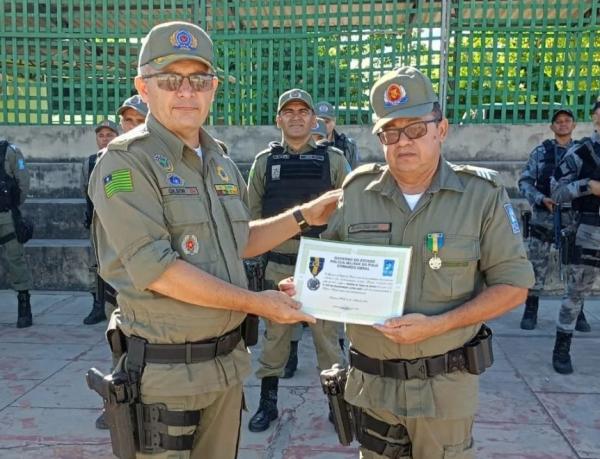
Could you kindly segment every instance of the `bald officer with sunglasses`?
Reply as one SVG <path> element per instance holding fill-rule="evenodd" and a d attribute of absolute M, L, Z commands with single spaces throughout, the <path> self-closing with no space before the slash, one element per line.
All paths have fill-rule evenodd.
<path fill-rule="evenodd" d="M 347 324 L 347 334 L 351 342 L 350 365 L 344 398 L 359 411 L 357 433 L 362 458 L 411 457 L 417 459 L 473 458 L 472 424 L 477 407 L 478 374 L 491 364 L 490 331 L 483 323 L 504 313 L 522 303 L 534 281 L 532 269 L 527 259 L 515 213 L 495 171 L 448 163 L 440 153 L 448 132 L 448 121 L 444 118 L 430 80 L 416 68 L 402 67 L 386 74 L 374 84 L 370 97 L 376 121 L 373 131 L 382 143 L 386 165 L 363 165 L 348 176 L 343 186 L 343 199 L 320 238 L 365 244 L 408 246 L 413 248 L 404 315 L 373 326 Z"/>
<path fill-rule="evenodd" d="M 279 323 L 316 322 L 312 317 L 299 311 L 300 305 L 279 291 L 249 292 L 242 257 L 258 256 L 300 232 L 293 210 L 311 225 L 325 224 L 338 198 L 335 192 L 265 220 L 250 222 L 246 186 L 236 166 L 203 127 L 218 85 L 214 67 L 212 41 L 202 28 L 182 21 L 156 25 L 145 38 L 141 49 L 135 87 L 149 107 L 147 122 L 111 143 L 108 154 L 103 155 L 92 173 L 89 192 L 95 207 L 92 229 L 102 277 L 119 291 L 120 314 L 114 316 L 127 344 L 127 355 L 116 367 L 124 367 L 130 381 L 140 381 L 131 394 L 139 393 L 136 415 L 143 431 L 135 434 L 142 444 L 137 446 L 137 458 L 236 458 L 243 396 L 242 381 L 250 372 L 250 358 L 239 329 L 247 313 L 257 314 Z M 123 438 L 132 438 L 108 416 L 108 426 Z"/>

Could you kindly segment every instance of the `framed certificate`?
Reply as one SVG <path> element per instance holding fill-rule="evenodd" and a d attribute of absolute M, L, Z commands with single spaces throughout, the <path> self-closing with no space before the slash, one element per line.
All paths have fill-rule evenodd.
<path fill-rule="evenodd" d="M 382 246 L 327 241 L 301 237 L 294 277 L 296 292 L 295 299 L 302 303 L 302 310 L 320 319 L 342 322 L 370 325 L 383 322 L 388 318 L 401 316 L 403 312 L 412 251 L 412 247 Z"/>

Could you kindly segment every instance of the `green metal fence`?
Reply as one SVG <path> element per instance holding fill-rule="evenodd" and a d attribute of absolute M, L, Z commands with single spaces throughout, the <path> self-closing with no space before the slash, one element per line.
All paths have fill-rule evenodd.
<path fill-rule="evenodd" d="M 316 100 L 326 99 L 338 106 L 341 123 L 369 124 L 368 89 L 380 74 L 401 64 L 416 65 L 429 74 L 443 97 L 447 114 L 452 122 L 477 123 L 504 123 L 547 122 L 549 111 L 560 105 L 570 105 L 583 119 L 600 90 L 600 33 L 598 29 L 599 0 L 479 0 L 415 1 L 268 0 L 188 1 L 184 0 L 20 1 L 0 0 L 0 94 L 0 124 L 94 124 L 100 117 L 112 116 L 122 100 L 133 93 L 133 81 L 141 39 L 154 24 L 175 19 L 193 21 L 206 28 L 214 40 L 221 84 L 210 120 L 213 124 L 256 125 L 273 123 L 278 94 L 291 87 L 302 87 L 311 92 Z"/>

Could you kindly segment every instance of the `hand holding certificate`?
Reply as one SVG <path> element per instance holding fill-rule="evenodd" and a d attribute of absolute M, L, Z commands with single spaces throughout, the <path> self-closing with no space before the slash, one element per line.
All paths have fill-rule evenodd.
<path fill-rule="evenodd" d="M 302 303 L 302 310 L 316 318 L 335 321 L 371 325 L 384 322 L 388 318 L 401 316 L 403 312 L 412 248 L 408 247 L 380 246 L 317 240 L 303 237 L 300 244 L 294 277 L 296 294 L 296 299 Z"/>

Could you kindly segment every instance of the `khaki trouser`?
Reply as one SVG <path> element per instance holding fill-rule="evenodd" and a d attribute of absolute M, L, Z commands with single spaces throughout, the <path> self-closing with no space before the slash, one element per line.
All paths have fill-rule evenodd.
<path fill-rule="evenodd" d="M 168 451 L 152 455 L 137 453 L 135 458 L 154 459 L 236 459 L 239 442 L 239 438 L 243 393 L 242 385 L 238 384 L 219 392 L 212 392 L 194 396 L 176 397 L 151 397 L 142 395 L 142 401 L 147 404 L 156 403 L 164 403 L 169 410 L 202 410 L 200 422 L 197 429 L 195 442 L 191 451 Z M 167 432 L 171 435 L 180 435 L 194 433 L 195 427 L 169 427 Z"/>
<path fill-rule="evenodd" d="M 390 440 L 391 443 L 405 444 L 412 443 L 412 459 L 473 459 L 475 455 L 472 436 L 472 431 L 474 416 L 460 419 L 442 419 L 418 417 L 414 418 L 408 418 L 394 415 L 387 411 L 379 411 L 368 409 L 365 411 L 373 417 L 394 425 L 401 424 L 407 428 L 408 437 L 397 440 Z M 388 458 L 360 447 L 360 458 L 367 459 L 386 459 Z M 381 437 L 373 432 L 373 436 Z"/>
<path fill-rule="evenodd" d="M 6 269 L 8 279 L 13 289 L 17 291 L 28 290 L 32 289 L 33 284 L 31 274 L 25 260 L 23 245 L 19 243 L 15 238 L 3 244 L 0 247 L 0 258 Z M 0 223 L 0 238 L 14 232 L 14 226 L 11 220 L 5 223 Z"/>

